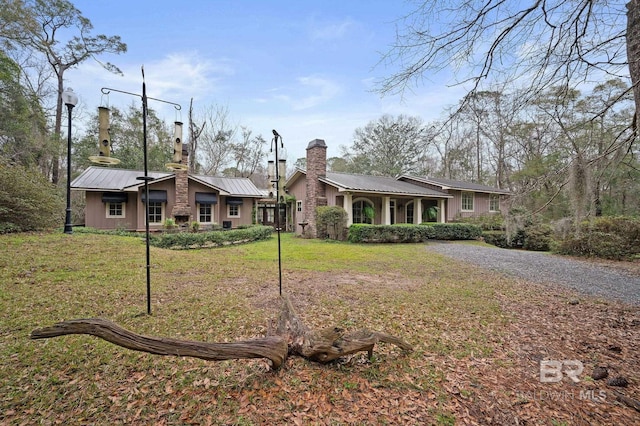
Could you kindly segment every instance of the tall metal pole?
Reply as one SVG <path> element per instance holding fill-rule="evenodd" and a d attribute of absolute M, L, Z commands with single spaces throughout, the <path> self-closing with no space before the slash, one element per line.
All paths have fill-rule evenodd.
<path fill-rule="evenodd" d="M 151 287 L 150 264 L 150 237 L 149 214 L 149 185 L 147 149 L 147 108 L 146 85 L 144 78 L 144 70 L 142 67 L 142 79 L 143 77 L 142 90 L 143 128 L 143 150 L 144 172 L 144 182 L 145 198 L 146 202 L 145 207 L 145 222 L 146 244 L 146 280 L 147 302 L 147 314 L 151 316 Z"/>
<path fill-rule="evenodd" d="M 282 139 L 276 130 L 272 130 L 274 135 L 275 149 L 275 181 L 277 186 L 276 188 L 275 221 L 278 245 L 278 262 L 279 284 L 279 295 L 282 296 L 282 274 L 281 251 L 281 242 L 280 211 L 280 181 L 279 168 L 278 145 L 278 140 L 279 138 L 282 145 Z"/>
<path fill-rule="evenodd" d="M 131 95 L 141 97 L 142 101 L 143 123 L 143 148 L 144 176 L 136 178 L 145 182 L 144 183 L 145 211 L 146 261 L 146 282 L 147 304 L 147 314 L 151 316 L 151 276 L 150 253 L 150 243 L 149 206 L 149 182 L 155 179 L 148 174 L 147 139 L 147 113 L 148 108 L 147 104 L 149 99 L 173 105 L 177 110 L 181 110 L 181 106 L 176 103 L 146 96 L 146 84 L 144 78 L 144 69 L 142 66 L 142 95 L 137 94 L 115 89 L 107 88 L 101 88 L 102 94 L 108 94 L 112 91 Z"/>

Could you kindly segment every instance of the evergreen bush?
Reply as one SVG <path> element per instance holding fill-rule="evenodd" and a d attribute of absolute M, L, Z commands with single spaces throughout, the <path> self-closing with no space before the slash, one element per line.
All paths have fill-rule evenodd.
<path fill-rule="evenodd" d="M 65 216 L 65 200 L 58 188 L 49 182 L 46 178 L 36 171 L 30 170 L 18 165 L 8 165 L 0 157 L 0 233 L 31 231 L 55 228 L 63 224 Z"/>

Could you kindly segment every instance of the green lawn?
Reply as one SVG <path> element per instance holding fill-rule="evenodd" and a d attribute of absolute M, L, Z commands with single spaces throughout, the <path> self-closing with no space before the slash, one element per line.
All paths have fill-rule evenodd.
<path fill-rule="evenodd" d="M 264 335 L 279 307 L 276 238 L 262 242 L 224 248 L 178 251 L 151 248 L 152 317 L 146 315 L 146 276 L 144 239 L 109 235 L 44 233 L 0 236 L 2 281 L 0 285 L 0 423 L 31 424 L 58 421 L 62 424 L 110 423 L 157 424 L 413 424 L 455 424 L 455 402 L 442 386 L 446 378 L 440 362 L 490 356 L 508 321 L 499 308 L 494 292 L 509 292 L 512 284 L 488 273 L 477 273 L 473 268 L 427 252 L 423 244 L 397 245 L 359 245 L 297 238 L 283 233 L 282 240 L 283 291 L 289 294 L 302 319 L 312 327 L 340 326 L 350 330 L 365 328 L 392 333 L 415 345 L 415 352 L 406 355 L 392 345 L 378 345 L 371 361 L 363 353 L 334 364 L 318 365 L 299 358 L 289 358 L 282 369 L 272 373 L 263 359 L 211 362 L 195 359 L 157 356 L 130 351 L 89 336 L 68 336 L 40 341 L 29 340 L 30 331 L 65 319 L 103 317 L 137 333 L 202 341 L 230 341 Z"/>

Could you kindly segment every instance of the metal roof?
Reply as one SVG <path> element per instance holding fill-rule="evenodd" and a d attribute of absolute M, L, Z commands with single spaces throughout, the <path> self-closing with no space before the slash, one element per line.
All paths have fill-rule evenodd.
<path fill-rule="evenodd" d="M 90 166 L 71 182 L 71 187 L 76 190 L 99 191 L 135 191 L 140 186 L 144 185 L 143 181 L 136 179 L 145 175 L 142 171 Z M 234 178 L 203 176 L 189 176 L 190 179 L 194 179 L 206 185 L 225 193 L 224 195 L 247 197 L 262 197 L 263 195 L 253 182 L 247 178 Z M 149 172 L 148 175 L 154 178 L 154 182 L 175 177 L 175 173 L 171 172 Z"/>
<path fill-rule="evenodd" d="M 123 191 L 137 189 L 137 187 L 144 184 L 144 182 L 136 178 L 144 176 L 145 174 L 141 171 L 91 166 L 80 174 L 77 178 L 72 181 L 71 186 L 73 189 L 77 189 L 101 191 Z M 174 173 L 153 172 L 149 172 L 148 175 L 156 180 L 172 177 Z"/>
<path fill-rule="evenodd" d="M 405 175 L 400 177 L 402 178 L 439 186 L 440 186 L 444 189 L 449 189 L 467 191 L 481 192 L 510 195 L 509 191 L 485 185 L 443 178 L 419 177 Z"/>
<path fill-rule="evenodd" d="M 250 179 L 246 178 L 215 177 L 211 176 L 195 175 L 190 177 L 194 178 L 203 183 L 221 190 L 228 193 L 230 196 L 253 197 L 262 197 L 263 194 Z"/>
<path fill-rule="evenodd" d="M 328 184 L 338 187 L 343 190 L 376 193 L 395 194 L 444 198 L 451 198 L 452 196 L 441 191 L 427 188 L 391 177 L 362 175 L 328 172 L 325 177 L 319 179 Z"/>

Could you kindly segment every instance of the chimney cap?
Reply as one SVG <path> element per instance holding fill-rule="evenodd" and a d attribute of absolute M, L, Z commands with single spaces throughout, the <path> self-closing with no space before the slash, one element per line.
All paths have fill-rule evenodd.
<path fill-rule="evenodd" d="M 327 145 L 326 145 L 324 140 L 322 139 L 315 139 L 311 141 L 310 141 L 308 145 L 307 150 L 312 148 L 319 147 L 323 148 L 327 148 Z"/>

